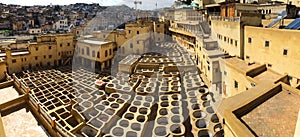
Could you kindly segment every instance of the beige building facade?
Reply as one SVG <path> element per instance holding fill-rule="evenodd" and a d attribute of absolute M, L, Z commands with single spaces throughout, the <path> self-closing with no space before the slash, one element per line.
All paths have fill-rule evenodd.
<path fill-rule="evenodd" d="M 114 55 L 113 50 L 113 44 L 112 42 L 108 42 L 97 40 L 91 38 L 89 39 L 82 39 L 78 40 L 76 50 L 76 56 L 75 60 L 76 64 L 83 66 L 87 68 L 96 69 L 101 71 L 108 67 L 112 65 L 112 59 Z"/>
<path fill-rule="evenodd" d="M 39 34 L 43 33 L 42 32 L 41 28 L 33 28 L 28 30 L 29 34 L 34 35 L 35 33 L 35 35 Z"/>
<path fill-rule="evenodd" d="M 125 42 L 121 48 L 120 53 L 125 56 L 129 55 L 130 54 L 140 54 L 145 52 L 150 44 L 151 39 L 154 39 L 153 33 L 154 29 L 153 22 L 151 22 L 139 20 L 139 21 L 131 23 L 126 24 L 125 27 L 127 41 Z"/>
<path fill-rule="evenodd" d="M 299 78 L 300 78 L 299 68 L 300 64 L 300 59 L 299 54 L 300 50 L 298 46 L 299 42 L 298 36 L 300 35 L 300 32 L 297 30 L 275 29 L 271 28 L 263 28 L 246 26 L 245 29 L 245 60 L 251 63 L 255 62 L 263 64 L 267 64 L 268 68 L 280 73 L 281 74 L 287 74 L 290 76 L 291 84 L 294 85 L 298 85 L 300 82 Z"/>
<path fill-rule="evenodd" d="M 200 14 L 201 13 L 194 10 L 191 8 L 183 8 L 181 9 L 175 9 L 174 16 L 174 21 L 177 22 L 193 21 L 200 21 L 202 19 L 202 15 Z"/>
<path fill-rule="evenodd" d="M 8 73 L 10 74 L 20 72 L 24 70 L 37 68 L 47 66 L 57 66 L 62 65 L 71 64 L 71 58 L 73 55 L 74 48 L 75 46 L 75 42 L 73 38 L 73 35 L 69 34 L 59 34 L 57 35 L 46 35 L 37 37 L 37 41 L 28 43 L 28 47 L 26 49 L 22 49 L 17 51 L 13 50 L 10 49 L 6 50 L 6 60 L 8 68 Z"/>
<path fill-rule="evenodd" d="M 211 24 L 212 33 L 213 37 L 217 38 L 219 47 L 224 53 L 227 53 L 232 56 L 236 56 L 243 59 L 244 57 L 244 26 L 246 25 L 253 26 L 257 26 L 261 25 L 261 14 L 244 13 L 240 15 L 242 16 L 234 17 L 212 17 Z"/>
<path fill-rule="evenodd" d="M 164 42 L 165 38 L 166 31 L 166 27 L 167 27 L 165 22 L 153 22 L 154 32 L 155 43 L 156 42 Z"/>

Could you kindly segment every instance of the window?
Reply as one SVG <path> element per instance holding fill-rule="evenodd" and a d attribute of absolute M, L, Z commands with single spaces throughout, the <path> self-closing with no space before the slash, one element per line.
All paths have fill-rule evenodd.
<path fill-rule="evenodd" d="M 235 45 L 236 47 L 238 43 L 236 39 L 235 41 Z"/>
<path fill-rule="evenodd" d="M 35 56 L 35 60 L 38 60 L 38 56 Z"/>
<path fill-rule="evenodd" d="M 70 43 L 67 43 L 67 46 L 70 46 Z"/>
<path fill-rule="evenodd" d="M 36 51 L 38 51 L 38 47 L 36 47 Z"/>
<path fill-rule="evenodd" d="M 251 57 L 247 56 L 246 55 L 246 59 L 249 59 Z"/>
<path fill-rule="evenodd" d="M 238 82 L 236 81 L 234 81 L 234 87 L 237 88 L 238 88 Z"/>
<path fill-rule="evenodd" d="M 52 55 L 49 55 L 49 59 L 53 58 L 52 57 Z"/>
<path fill-rule="evenodd" d="M 89 56 L 90 55 L 90 51 L 89 47 L 85 48 L 87 49 L 87 55 Z"/>
<path fill-rule="evenodd" d="M 108 51 L 106 49 L 105 53 L 105 57 L 109 56 L 108 55 Z"/>
<path fill-rule="evenodd" d="M 112 55 L 112 49 L 109 50 L 109 55 Z"/>
<path fill-rule="evenodd" d="M 137 34 L 139 34 L 139 31 L 137 31 Z"/>
<path fill-rule="evenodd" d="M 226 42 L 226 37 L 224 37 L 224 42 Z"/>
<path fill-rule="evenodd" d="M 107 37 L 105 36 L 107 35 L 103 35 L 103 38 Z"/>
<path fill-rule="evenodd" d="M 157 27 L 160 27 L 160 25 L 157 25 Z"/>
<path fill-rule="evenodd" d="M 97 52 L 97 58 L 100 58 L 100 52 Z"/>
<path fill-rule="evenodd" d="M 61 47 L 64 45 L 60 44 L 60 48 Z"/>
<path fill-rule="evenodd" d="M 84 55 L 84 48 L 82 48 L 81 53 L 82 51 L 82 55 Z"/>
<path fill-rule="evenodd" d="M 288 79 L 289 81 L 293 80 L 293 77 L 289 76 L 288 75 Z"/>
<path fill-rule="evenodd" d="M 270 43 L 269 41 L 265 41 L 265 47 L 269 47 Z"/>
<path fill-rule="evenodd" d="M 12 63 L 16 63 L 16 59 L 12 59 Z"/>
<path fill-rule="evenodd" d="M 233 44 L 233 40 L 231 38 L 230 43 L 231 44 Z"/>
<path fill-rule="evenodd" d="M 137 44 L 139 44 L 139 41 L 137 41 Z"/>
<path fill-rule="evenodd" d="M 285 49 L 284 48 L 283 55 L 287 55 L 288 51 L 289 50 Z"/>
<path fill-rule="evenodd" d="M 252 38 L 248 37 L 248 43 L 252 43 Z"/>
<path fill-rule="evenodd" d="M 268 64 L 268 67 L 272 67 L 272 64 Z"/>
<path fill-rule="evenodd" d="M 208 71 L 210 71 L 210 66 L 208 66 Z"/>
<path fill-rule="evenodd" d="M 46 59 L 46 55 L 44 55 L 44 59 Z"/>
<path fill-rule="evenodd" d="M 49 46 L 48 49 L 51 50 L 52 48 L 52 46 Z"/>
<path fill-rule="evenodd" d="M 128 30 L 129 35 L 131 32 L 131 30 Z"/>
<path fill-rule="evenodd" d="M 130 44 L 130 48 L 133 48 L 133 44 L 131 42 Z"/>
<path fill-rule="evenodd" d="M 224 75 L 227 76 L 227 72 L 225 71 L 224 70 Z"/>
<path fill-rule="evenodd" d="M 92 57 L 95 57 L 95 51 L 92 51 Z"/>

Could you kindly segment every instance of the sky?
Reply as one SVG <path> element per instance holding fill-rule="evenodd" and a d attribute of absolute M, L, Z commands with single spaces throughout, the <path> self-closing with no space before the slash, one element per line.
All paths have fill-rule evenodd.
<path fill-rule="evenodd" d="M 103 6 L 119 5 L 124 4 L 128 5 L 130 7 L 135 7 L 135 5 L 133 4 L 135 0 L 59 0 L 61 1 L 55 0 L 0 0 L 0 3 L 9 4 L 14 4 L 30 6 L 35 5 L 50 5 L 51 2 L 54 5 L 64 5 L 78 3 L 98 3 Z M 174 2 L 176 0 L 139 0 L 137 1 L 142 1 L 142 5 L 138 5 L 138 8 L 141 9 L 154 9 L 156 8 L 155 4 L 157 1 L 158 5 L 158 8 L 166 7 L 170 7 Z"/>

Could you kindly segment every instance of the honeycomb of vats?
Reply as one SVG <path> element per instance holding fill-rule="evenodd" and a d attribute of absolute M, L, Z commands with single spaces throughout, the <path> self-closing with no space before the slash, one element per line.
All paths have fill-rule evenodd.
<path fill-rule="evenodd" d="M 112 127 L 108 134 L 105 135 L 107 136 L 146 136 L 144 131 L 145 129 L 144 127 L 150 116 L 151 111 L 151 107 L 154 103 L 154 98 L 151 96 L 146 96 L 136 95 L 134 99 L 132 101 L 131 105 L 123 115 L 124 116 L 120 117 L 116 125 Z"/>
<path fill-rule="evenodd" d="M 182 109 L 182 101 L 181 94 L 167 94 L 159 97 L 158 107 L 157 112 L 157 118 L 156 116 L 153 132 L 155 136 L 169 136 L 167 135 L 174 136 L 184 136 L 185 130 L 183 123 L 185 119 L 184 120 Z"/>
<path fill-rule="evenodd" d="M 200 136 L 212 136 L 219 132 L 222 132 L 222 126 L 211 104 L 213 103 L 209 91 L 204 86 L 204 84 L 195 68 L 194 64 L 190 57 L 184 49 L 174 43 L 166 43 L 159 46 L 166 50 L 159 50 L 143 55 L 131 55 L 122 60 L 119 65 L 119 72 L 114 76 L 103 76 L 81 69 L 70 70 L 65 68 L 35 71 L 25 71 L 20 77 L 21 81 L 27 85 L 30 89 L 30 96 L 36 104 L 39 109 L 52 119 L 47 122 L 53 122 L 54 128 L 62 132 L 67 132 L 62 136 L 82 136 L 86 137 L 91 136 L 147 136 L 150 132 L 152 136 L 185 136 L 189 135 Z M 101 87 L 94 84 L 97 79 L 105 82 L 105 86 Z M 184 116 L 184 112 L 187 112 L 189 116 Z"/>
<path fill-rule="evenodd" d="M 184 82 L 187 95 L 188 106 L 190 118 L 190 121 L 192 126 L 192 130 L 191 130 L 194 136 L 212 136 L 218 133 L 218 132 L 222 132 L 222 126 L 220 122 L 211 105 L 212 101 L 212 98 L 208 89 L 203 87 L 205 85 L 204 84 L 201 80 L 201 79 L 197 73 L 198 72 L 189 72 L 191 73 L 186 73 L 184 77 Z"/>

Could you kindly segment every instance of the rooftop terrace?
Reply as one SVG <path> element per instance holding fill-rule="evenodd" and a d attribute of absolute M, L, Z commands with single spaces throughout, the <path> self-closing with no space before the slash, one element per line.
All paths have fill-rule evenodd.
<path fill-rule="evenodd" d="M 249 64 L 242 60 L 237 58 L 238 57 L 233 57 L 229 58 L 225 58 L 224 60 L 226 64 L 233 66 L 236 66 L 234 67 L 240 70 L 240 71 L 247 72 L 251 70 L 260 66 L 260 65 L 256 63 L 254 64 L 249 65 Z"/>
<path fill-rule="evenodd" d="M 280 92 L 263 103 L 258 106 L 253 110 L 241 118 L 244 122 L 254 131 L 256 135 L 263 137 L 268 137 L 270 136 L 275 137 L 290 136 L 294 136 L 294 134 L 298 117 L 298 114 L 300 106 L 300 96 L 296 94 L 292 93 L 291 93 L 285 89 L 282 89 L 284 90 Z"/>

